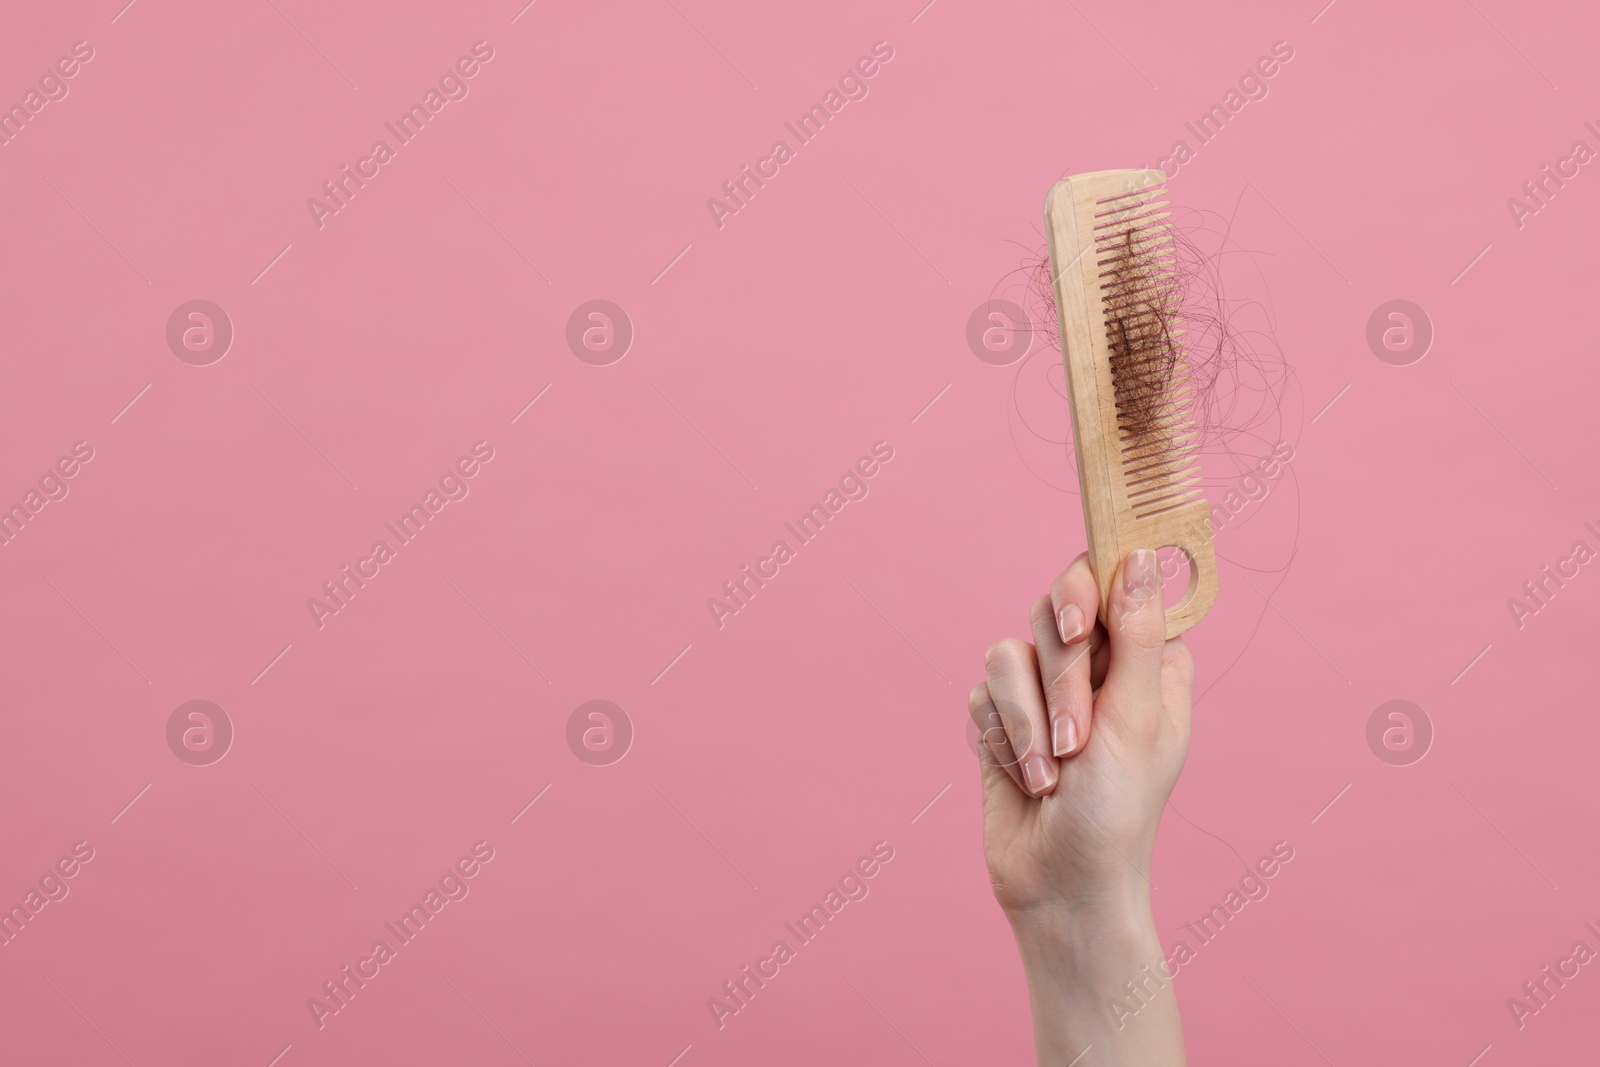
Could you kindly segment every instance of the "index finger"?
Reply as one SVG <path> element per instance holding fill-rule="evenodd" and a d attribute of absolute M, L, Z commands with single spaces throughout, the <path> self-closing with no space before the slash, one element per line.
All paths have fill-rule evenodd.
<path fill-rule="evenodd" d="M 1070 645 L 1086 639 L 1095 627 L 1100 600 L 1099 590 L 1088 561 L 1088 553 L 1082 553 L 1053 582 L 1050 593 L 1052 612 L 1061 642 Z"/>

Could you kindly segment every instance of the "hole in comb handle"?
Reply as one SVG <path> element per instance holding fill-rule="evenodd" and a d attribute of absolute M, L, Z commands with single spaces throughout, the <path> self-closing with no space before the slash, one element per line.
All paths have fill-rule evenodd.
<path fill-rule="evenodd" d="M 1191 596 L 1198 579 L 1195 565 L 1186 550 L 1178 546 L 1168 545 L 1157 550 L 1158 566 L 1162 581 L 1164 607 L 1168 612 L 1176 609 Z"/>

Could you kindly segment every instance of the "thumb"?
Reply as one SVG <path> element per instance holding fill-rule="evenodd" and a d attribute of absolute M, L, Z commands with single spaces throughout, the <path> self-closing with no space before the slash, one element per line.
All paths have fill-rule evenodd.
<path fill-rule="evenodd" d="M 1110 698 L 1107 709 L 1129 725 L 1156 721 L 1161 712 L 1161 669 L 1166 633 L 1165 610 L 1157 553 L 1147 548 L 1131 552 L 1114 577 L 1106 627 L 1109 636 L 1110 656 L 1102 693 Z"/>

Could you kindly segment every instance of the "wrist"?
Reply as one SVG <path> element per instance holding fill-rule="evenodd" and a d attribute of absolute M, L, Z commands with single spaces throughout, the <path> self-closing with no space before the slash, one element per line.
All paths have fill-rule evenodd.
<path fill-rule="evenodd" d="M 1009 913 L 1029 988 L 1039 1064 L 1060 1067 L 1074 1062 L 1092 1045 L 1097 1063 L 1133 1067 L 1173 1067 L 1185 1062 L 1172 977 L 1164 959 L 1146 893 L 1133 893 L 1089 906 L 1050 905 Z"/>
<path fill-rule="evenodd" d="M 1146 886 L 1089 902 L 1052 902 L 1007 913 L 1031 985 L 1037 979 L 1057 981 L 1069 978 L 1093 981 L 1097 986 L 1108 980 L 1117 985 L 1136 975 L 1142 965 L 1155 965 L 1162 957 Z"/>

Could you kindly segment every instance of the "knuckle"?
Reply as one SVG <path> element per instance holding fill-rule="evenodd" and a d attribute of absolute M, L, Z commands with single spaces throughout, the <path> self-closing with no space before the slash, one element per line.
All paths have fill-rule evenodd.
<path fill-rule="evenodd" d="M 1045 711 L 1047 720 L 1052 722 L 1066 712 L 1068 701 L 1068 692 L 1064 682 L 1047 683 L 1044 688 Z"/>
<path fill-rule="evenodd" d="M 1082 677 L 1092 653 L 1089 643 L 1085 642 L 1068 647 L 1064 661 L 1052 668 L 1043 679 L 1043 687 L 1049 711 L 1053 717 L 1066 708 L 1074 683 L 1074 676 Z"/>
<path fill-rule="evenodd" d="M 1115 621 L 1118 634 L 1125 642 L 1143 649 L 1152 649 L 1161 647 L 1165 641 L 1165 616 L 1158 601 L 1146 600 L 1133 607 L 1124 607 L 1115 611 Z"/>
<path fill-rule="evenodd" d="M 1049 597 L 1042 597 L 1033 604 L 1030 621 L 1032 634 L 1037 646 L 1045 648 L 1058 631 L 1054 610 Z"/>
<path fill-rule="evenodd" d="M 1175 639 L 1166 643 L 1163 650 L 1162 671 L 1173 681 L 1187 688 L 1192 688 L 1195 676 L 1195 670 L 1192 656 L 1184 643 L 1181 639 Z"/>
<path fill-rule="evenodd" d="M 986 660 L 991 672 L 1013 670 L 1026 661 L 1029 647 L 1026 642 L 1016 638 L 1005 638 L 992 645 L 986 654 Z"/>
<path fill-rule="evenodd" d="M 1051 594 L 1054 601 L 1063 604 L 1070 602 L 1099 603 L 1099 590 L 1086 554 L 1082 554 L 1064 571 L 1058 576 L 1052 586 Z"/>

